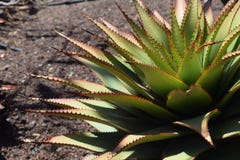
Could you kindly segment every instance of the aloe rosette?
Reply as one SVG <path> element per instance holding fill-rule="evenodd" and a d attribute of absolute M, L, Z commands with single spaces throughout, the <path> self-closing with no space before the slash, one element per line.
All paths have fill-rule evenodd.
<path fill-rule="evenodd" d="M 239 156 L 240 138 L 240 105 L 239 100 L 240 94 L 239 90 L 240 86 L 240 20 L 240 2 L 236 0 L 229 1 L 214 21 L 212 17 L 211 4 L 202 5 L 200 0 L 191 0 L 188 4 L 183 0 L 177 0 L 175 5 L 172 0 L 170 8 L 170 24 L 156 10 L 150 11 L 141 0 L 136 0 L 135 2 L 140 21 L 140 25 L 134 21 L 119 7 L 123 15 L 132 28 L 132 33 L 123 31 L 101 18 L 102 23 L 88 18 L 103 31 L 109 38 L 103 38 L 95 35 L 99 40 L 103 41 L 114 50 L 114 53 L 94 47 L 66 36 L 56 31 L 61 36 L 79 47 L 88 53 L 80 53 L 61 50 L 59 51 L 76 59 L 90 67 L 103 83 L 94 83 L 81 80 L 68 80 L 60 78 L 36 75 L 31 75 L 38 77 L 62 83 L 76 88 L 80 98 L 54 99 L 40 99 L 45 102 L 63 107 L 62 109 L 48 110 L 40 110 L 34 111 L 54 115 L 82 119 L 96 128 L 97 132 L 78 133 L 53 137 L 43 142 L 76 146 L 93 151 L 94 155 L 90 155 L 85 159 L 162 159 L 166 160 L 205 159 L 219 159 L 223 158 L 234 159 Z"/>

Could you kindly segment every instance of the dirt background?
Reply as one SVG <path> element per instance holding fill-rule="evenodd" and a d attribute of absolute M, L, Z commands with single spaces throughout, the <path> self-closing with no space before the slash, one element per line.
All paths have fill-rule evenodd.
<path fill-rule="evenodd" d="M 51 145 L 44 144 L 22 143 L 21 139 L 29 138 L 39 140 L 53 136 L 75 132 L 82 132 L 92 130 L 91 126 L 79 120 L 75 120 L 46 116 L 39 114 L 26 112 L 26 109 L 49 108 L 53 108 L 51 106 L 28 99 L 31 97 L 43 97 L 47 98 L 66 97 L 71 97 L 72 95 L 65 92 L 67 88 L 58 84 L 30 77 L 25 73 L 31 73 L 54 76 L 72 79 L 79 79 L 93 81 L 98 81 L 87 67 L 55 51 L 53 47 L 75 51 L 79 51 L 79 49 L 55 34 L 52 30 L 56 29 L 70 36 L 87 43 L 102 47 L 107 47 L 84 31 L 85 29 L 98 34 L 102 32 L 84 17 L 87 15 L 96 19 L 102 17 L 119 27 L 125 30 L 129 29 L 128 25 L 112 0 L 96 0 L 66 5 L 48 6 L 47 4 L 54 0 L 37 0 L 35 1 L 23 1 L 16 6 L 4 7 L 0 5 L 0 9 L 5 13 L 1 15 L 5 19 L 5 23 L 0 25 L 0 41 L 19 48 L 22 50 L 17 52 L 10 49 L 0 48 L 0 83 L 6 83 L 17 84 L 19 88 L 15 91 L 6 93 L 1 93 L 1 97 L 5 96 L 8 99 L 3 103 L 6 108 L 0 113 L 5 119 L 0 125 L 0 160 L 55 160 L 59 159 L 68 160 L 77 160 L 91 152 L 72 147 Z M 145 4 L 151 8 L 155 8 L 162 13 L 164 17 L 168 18 L 169 0 L 144 0 Z M 132 0 L 120 0 L 117 1 L 122 8 L 135 19 L 137 19 Z M 215 0 L 214 5 L 215 16 L 222 6 L 219 1 Z"/>

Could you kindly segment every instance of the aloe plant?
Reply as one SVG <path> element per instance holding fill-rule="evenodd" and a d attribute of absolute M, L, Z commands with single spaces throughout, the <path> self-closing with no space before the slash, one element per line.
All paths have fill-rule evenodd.
<path fill-rule="evenodd" d="M 99 84 L 80 80 L 70 80 L 54 77 L 37 75 L 33 76 L 59 82 L 77 89 L 76 93 L 80 98 L 56 99 L 39 99 L 45 102 L 59 106 L 64 108 L 55 110 L 34 110 L 34 112 L 52 115 L 82 119 L 96 128 L 97 132 L 90 132 L 56 136 L 40 143 L 47 143 L 69 145 L 80 147 L 93 151 L 94 155 L 88 155 L 86 159 L 153 159 L 175 160 L 204 159 L 230 159 L 234 160 L 239 157 L 240 137 L 240 105 L 239 101 L 240 91 L 240 44 L 240 20 L 240 2 L 236 0 L 231 0 L 223 9 L 214 21 L 212 17 L 211 6 L 206 7 L 202 5 L 200 0 L 191 0 L 188 4 L 183 0 L 177 0 L 175 5 L 172 0 L 170 8 L 171 24 L 166 21 L 157 10 L 150 11 L 141 0 L 135 0 L 136 7 L 140 20 L 140 25 L 133 21 L 119 6 L 120 10 L 132 28 L 132 33 L 122 31 L 102 18 L 101 22 L 88 18 L 107 35 L 107 39 L 94 35 L 98 39 L 104 42 L 113 49 L 114 53 L 94 47 L 66 36 L 56 31 L 58 34 L 87 52 L 87 54 L 61 50 L 59 51 L 82 62 L 91 68 L 103 83 Z"/>

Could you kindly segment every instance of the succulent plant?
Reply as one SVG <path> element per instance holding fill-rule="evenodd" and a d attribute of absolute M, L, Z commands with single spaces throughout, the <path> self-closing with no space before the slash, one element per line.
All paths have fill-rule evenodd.
<path fill-rule="evenodd" d="M 212 17 L 211 6 L 205 9 L 200 0 L 190 0 L 188 4 L 183 0 L 177 0 L 175 4 L 171 1 L 170 12 L 171 24 L 166 21 L 156 10 L 150 11 L 141 0 L 135 0 L 136 7 L 140 20 L 140 24 L 134 21 L 119 7 L 120 10 L 132 28 L 132 33 L 122 31 L 102 18 L 102 23 L 88 18 L 103 31 L 109 37 L 105 39 L 96 35 L 99 40 L 103 41 L 113 49 L 113 53 L 95 47 L 76 40 L 56 31 L 60 35 L 79 47 L 88 53 L 75 52 L 60 50 L 59 51 L 89 66 L 103 83 L 94 83 L 81 80 L 69 80 L 55 77 L 32 75 L 38 77 L 62 83 L 77 89 L 76 93 L 80 98 L 52 99 L 41 99 L 42 101 L 62 107 L 62 109 L 46 110 L 33 110 L 37 112 L 52 115 L 82 119 L 96 128 L 97 132 L 91 132 L 62 135 L 50 138 L 42 143 L 48 143 L 70 145 L 92 150 L 94 154 L 85 159 L 160 159 L 168 160 L 207 159 L 230 159 L 234 160 L 239 157 L 240 137 L 240 103 L 239 99 L 240 93 L 240 35 L 240 15 L 239 11 L 240 1 L 232 0 L 226 5 L 214 21 Z"/>

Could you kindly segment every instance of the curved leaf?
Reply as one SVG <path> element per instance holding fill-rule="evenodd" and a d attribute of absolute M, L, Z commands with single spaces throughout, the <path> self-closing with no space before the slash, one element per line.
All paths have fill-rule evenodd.
<path fill-rule="evenodd" d="M 205 43 L 213 42 L 217 42 L 222 41 L 225 36 L 226 36 L 226 32 L 224 31 L 223 33 L 221 28 L 222 26 L 225 30 L 225 25 L 223 25 L 223 22 L 226 21 L 225 23 L 229 23 L 227 25 L 228 27 L 231 22 L 231 17 L 228 17 L 229 12 L 233 9 L 237 1 L 238 0 L 232 0 L 234 1 L 230 1 L 224 8 L 218 16 L 218 18 L 216 19 L 211 27 L 210 33 L 208 34 L 206 38 Z M 212 61 L 215 56 L 216 52 L 217 54 L 218 49 L 217 49 L 220 45 L 220 44 L 216 46 L 218 47 L 212 45 L 208 45 L 204 50 L 203 55 L 203 64 L 204 68 L 208 66 Z M 223 35 L 222 36 L 222 37 L 217 39 L 217 37 L 216 39 L 218 33 Z M 227 26 L 226 29 L 228 28 Z"/>
<path fill-rule="evenodd" d="M 176 72 L 171 66 L 167 60 L 162 56 L 162 52 L 158 51 L 159 52 L 156 52 L 150 49 L 143 45 L 143 47 L 146 51 L 149 56 L 155 64 L 156 66 L 165 71 L 171 74 L 176 74 Z"/>
<path fill-rule="evenodd" d="M 149 122 L 139 119 L 133 118 L 129 116 L 124 115 L 120 115 L 119 112 L 114 113 L 113 109 L 108 112 L 105 109 L 104 113 L 103 111 L 98 111 L 86 109 L 60 109 L 56 110 L 28 110 L 32 112 L 40 113 L 57 116 L 65 117 L 70 118 L 74 118 L 83 120 L 96 122 L 104 124 L 116 128 L 125 132 L 133 132 L 145 130 L 145 129 L 154 127 L 153 123 L 150 125 L 146 125 L 150 123 Z"/>
<path fill-rule="evenodd" d="M 160 147 L 165 145 L 165 143 L 163 143 L 155 142 L 155 143 L 147 143 L 141 144 L 131 148 L 131 149 L 126 150 L 122 151 L 113 157 L 112 160 L 135 159 L 144 159 L 148 160 L 161 159 L 162 155 L 161 154 L 162 147 Z M 157 145 L 155 144 L 156 143 L 157 143 Z"/>
<path fill-rule="evenodd" d="M 104 124 L 99 122 L 87 120 L 85 120 L 85 122 L 94 127 L 98 132 L 105 133 L 109 133 L 118 132 L 118 128 L 117 130 L 115 127 Z"/>
<path fill-rule="evenodd" d="M 146 84 L 150 86 L 151 90 L 155 92 L 155 93 L 163 98 L 166 98 L 168 93 L 173 90 L 176 89 L 180 89 L 185 90 L 189 89 L 188 85 L 184 83 L 184 82 L 172 75 L 158 68 L 142 64 L 133 63 L 132 65 L 137 66 L 143 72 L 145 76 Z"/>
<path fill-rule="evenodd" d="M 204 70 L 195 83 L 195 85 L 197 85 L 201 86 L 201 87 L 212 95 L 216 95 L 215 94 L 217 90 L 220 86 L 220 81 L 224 72 L 225 64 L 226 66 L 226 62 L 222 61 L 222 62 L 215 64 L 211 65 L 211 66 Z"/>
<path fill-rule="evenodd" d="M 215 147 L 217 148 L 211 148 L 203 152 L 197 156 L 196 156 L 195 160 L 206 160 L 210 159 L 215 160 L 213 159 L 222 160 L 235 160 L 239 158 L 240 156 L 239 147 L 240 149 L 240 140 L 239 136 L 235 138 L 231 138 L 227 140 L 221 142 Z"/>
<path fill-rule="evenodd" d="M 214 140 L 217 141 L 227 138 L 235 137 L 236 136 L 240 136 L 240 118 L 239 116 L 235 116 L 237 117 L 234 117 L 226 119 L 219 119 L 214 120 L 214 123 L 210 123 L 210 128 L 209 126 L 210 132 Z"/>
<path fill-rule="evenodd" d="M 74 89 L 79 89 L 81 91 L 93 91 L 91 92 L 97 91 L 110 92 L 112 91 L 103 85 L 91 82 L 80 80 L 69 80 L 57 77 L 46 76 L 42 75 L 30 74 L 29 75 L 33 77 L 45 79 L 51 81 L 62 83 L 62 84 L 70 86 L 76 88 Z"/>
<path fill-rule="evenodd" d="M 93 133 L 87 132 L 85 133 L 75 134 L 63 135 L 52 137 L 50 139 L 40 142 L 43 143 L 59 144 L 64 145 L 69 145 L 86 149 L 96 152 L 103 152 L 107 150 L 111 150 L 116 145 L 117 145 L 119 139 L 120 139 L 125 135 L 121 132 L 109 133 Z M 112 140 L 110 141 L 109 142 L 109 137 Z"/>
<path fill-rule="evenodd" d="M 169 145 L 167 146 L 163 152 L 163 160 L 178 160 L 176 159 L 183 160 L 192 160 L 200 153 L 206 150 L 207 149 L 211 148 L 211 147 L 203 138 L 198 135 L 189 135 L 186 137 L 184 137 L 170 141 Z"/>
<path fill-rule="evenodd" d="M 163 140 L 175 138 L 183 134 L 181 133 L 176 132 L 178 131 L 173 132 L 169 131 L 170 132 L 164 132 L 154 133 L 154 132 L 152 133 L 140 135 L 128 135 L 122 139 L 115 149 L 114 148 L 113 153 L 117 153 L 121 151 L 132 147 L 139 144 L 151 142 Z"/>
<path fill-rule="evenodd" d="M 133 35 L 129 33 L 125 32 L 122 31 L 108 22 L 102 18 L 101 19 L 102 21 L 106 27 L 120 36 L 131 42 L 135 44 L 135 45 L 140 47 L 140 44 L 139 43 Z"/>
<path fill-rule="evenodd" d="M 124 94 L 119 94 L 113 93 L 115 94 L 107 93 L 84 93 L 83 95 L 101 99 L 112 103 L 119 107 L 120 108 L 122 108 L 127 111 L 133 114 L 137 114 L 136 110 L 132 110 L 131 108 L 135 108 L 139 110 L 143 111 L 148 114 L 159 119 L 164 121 L 168 121 L 173 120 L 179 118 L 178 116 L 172 113 L 161 106 L 150 101 L 137 96 Z M 146 117 L 142 117 L 140 118 L 144 118 Z"/>
<path fill-rule="evenodd" d="M 84 62 L 84 60 L 82 59 L 84 59 L 93 63 L 95 64 L 93 65 L 99 65 L 101 70 L 102 70 L 105 72 L 107 71 L 118 78 L 124 82 L 125 82 L 124 85 L 127 85 L 126 89 L 128 89 L 130 93 L 131 92 L 135 92 L 145 96 L 148 96 L 148 94 L 130 77 L 119 69 L 109 63 L 106 62 L 91 56 L 86 55 L 82 55 L 78 53 L 68 52 L 65 51 L 64 53 L 69 54 L 73 56 L 77 59 Z M 117 90 L 118 86 L 113 86 L 111 87 Z M 85 62 L 85 63 L 89 63 L 87 62 Z M 104 68 L 106 70 L 103 70 Z M 113 82 L 112 86 L 114 84 Z"/>
<path fill-rule="evenodd" d="M 240 79 L 239 81 L 235 83 L 235 84 L 226 94 L 225 96 L 224 94 L 224 98 L 223 96 L 219 103 L 218 107 L 220 108 L 227 107 L 226 105 L 230 100 L 231 102 L 232 98 L 234 95 L 235 94 L 239 91 L 240 91 Z"/>
<path fill-rule="evenodd" d="M 178 10 L 180 11 L 175 11 L 178 13 L 174 13 L 174 9 L 172 5 L 171 10 L 171 38 L 173 42 L 174 46 L 177 50 L 178 52 L 181 56 L 183 55 L 185 50 L 186 50 L 186 41 L 183 36 L 181 30 L 180 32 L 180 27 L 178 22 L 182 21 L 180 20 L 181 18 L 180 13 L 177 12 L 183 12 L 179 10 L 181 9 Z M 179 8 L 180 6 L 185 7 L 181 5 L 184 5 L 179 3 L 181 3 L 181 2 L 179 2 L 176 4 Z M 182 4 L 183 3 L 185 2 L 182 2 Z"/>
<path fill-rule="evenodd" d="M 111 158 L 116 156 L 117 157 L 120 152 L 120 155 L 122 151 L 125 151 L 134 147 L 135 147 L 139 146 L 139 147 L 144 148 L 144 146 L 140 146 L 138 145 L 143 144 L 145 144 L 151 142 L 160 142 L 169 139 L 173 139 L 179 136 L 185 135 L 186 133 L 180 130 L 178 130 L 172 127 L 163 127 L 161 128 L 157 128 L 150 131 L 144 132 L 146 133 L 133 134 L 127 135 L 123 138 L 122 139 L 112 152 L 108 152 L 100 156 L 102 158 L 108 155 Z M 136 155 L 136 158 L 140 158 L 140 155 Z M 149 149 L 145 148 L 146 151 L 149 151 L 147 150 Z M 161 150 L 160 148 L 157 149 Z M 127 154 L 131 154 L 131 151 L 130 153 Z"/>
<path fill-rule="evenodd" d="M 234 29 L 234 30 L 229 32 L 227 36 L 225 37 L 224 41 L 221 46 L 219 50 L 216 54 L 215 59 L 214 57 L 213 63 L 215 63 L 223 58 L 224 54 L 226 53 L 227 49 L 230 45 L 234 45 L 232 44 L 234 41 L 234 39 L 236 39 L 240 37 L 240 24 L 235 28 Z M 240 12 L 239 13 L 240 15 Z"/>
<path fill-rule="evenodd" d="M 189 90 L 185 91 L 181 90 L 175 90 L 171 91 L 168 95 L 167 104 L 166 103 L 167 108 L 169 108 L 173 111 L 180 114 L 185 116 L 190 117 L 202 114 L 203 113 L 205 113 L 211 110 L 212 108 L 213 100 L 209 94 L 203 89 L 200 87 L 195 86 L 191 86 Z"/>
<path fill-rule="evenodd" d="M 107 34 L 113 41 L 115 43 L 120 47 L 127 51 L 134 57 L 141 62 L 144 62 L 148 64 L 151 64 L 152 62 L 142 48 L 140 48 L 140 46 L 135 45 L 135 44 L 127 39 L 126 39 L 117 33 L 113 31 L 107 27 L 98 22 L 93 20 L 93 22 Z"/>
<path fill-rule="evenodd" d="M 174 122 L 174 124 L 177 124 L 184 127 L 188 128 L 194 132 L 200 135 L 207 142 L 212 146 L 216 146 L 215 145 L 213 141 L 213 138 L 209 130 L 209 124 L 211 121 L 213 119 L 219 116 L 220 114 L 221 113 L 217 110 L 214 110 L 206 114 L 199 116 L 184 120 Z"/>
<path fill-rule="evenodd" d="M 181 29 L 183 33 L 184 33 L 186 38 L 187 44 L 191 44 L 190 43 L 192 40 L 195 30 L 197 23 L 198 25 L 200 15 L 201 15 L 203 11 L 202 10 L 201 2 L 198 0 L 190 0 L 190 1 L 185 12 L 184 17 L 182 23 L 182 29 Z"/>
<path fill-rule="evenodd" d="M 190 53 L 194 51 L 191 51 L 191 50 L 184 54 L 184 57 L 181 64 L 179 66 L 178 71 L 176 76 L 180 79 L 186 83 L 190 85 L 194 83 L 197 79 L 201 73 L 202 72 L 202 68 L 200 60 L 200 56 L 198 54 L 192 53 Z"/>
<path fill-rule="evenodd" d="M 220 13 L 219 17 L 214 24 L 212 28 L 212 30 L 208 37 L 207 36 L 206 42 L 212 42 L 223 41 L 228 34 L 229 34 L 231 30 L 240 24 L 239 20 L 238 22 L 239 17 L 240 19 L 239 14 L 240 16 L 239 12 L 240 2 L 236 0 L 232 0 L 229 4 L 225 6 L 225 8 L 222 13 Z M 216 45 L 209 46 L 208 45 L 207 50 L 209 53 L 209 62 L 212 62 L 220 48 L 221 44 L 214 44 Z"/>
<path fill-rule="evenodd" d="M 93 46 L 91 46 L 87 44 L 76 40 L 67 36 L 62 33 L 59 32 L 55 30 L 56 33 L 69 41 L 77 46 L 91 54 L 91 55 L 96 57 L 102 60 L 108 61 L 109 62 L 106 56 L 105 57 L 105 53 L 102 50 L 97 48 Z"/>
<path fill-rule="evenodd" d="M 168 40 L 167 35 L 168 31 L 167 28 L 164 28 L 164 25 L 160 24 L 154 19 L 152 14 L 148 13 L 151 11 L 147 11 L 147 10 L 143 5 L 141 1 L 142 0 L 137 0 L 136 7 L 138 11 L 143 27 L 148 34 L 152 37 L 160 44 L 164 43 L 163 44 L 168 48 Z"/>

